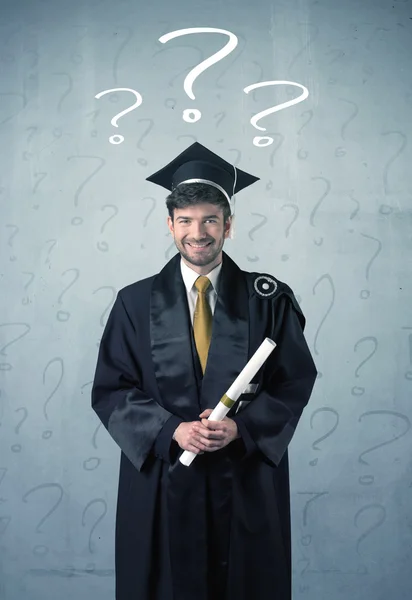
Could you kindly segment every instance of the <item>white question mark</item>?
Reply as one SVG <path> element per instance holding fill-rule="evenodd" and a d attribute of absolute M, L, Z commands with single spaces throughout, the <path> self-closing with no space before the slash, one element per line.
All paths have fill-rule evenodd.
<path fill-rule="evenodd" d="M 257 88 L 273 85 L 290 85 L 298 87 L 303 90 L 302 94 L 298 97 L 262 111 L 252 117 L 250 122 L 257 130 L 266 131 L 266 128 L 257 125 L 257 122 L 264 117 L 268 115 L 299 103 L 305 100 L 309 96 L 309 92 L 307 88 L 299 83 L 288 81 L 267 81 L 263 82 L 259 82 L 245 87 L 243 91 L 247 93 Z M 273 138 L 266 136 L 256 136 L 253 140 L 253 144 L 258 147 L 264 147 L 273 143 Z"/>
<path fill-rule="evenodd" d="M 132 106 L 117 114 L 112 118 L 111 123 L 113 126 L 118 127 L 117 123 L 118 119 L 141 105 L 143 101 L 142 97 L 139 92 L 133 89 L 129 88 L 112 88 L 114 89 L 105 90 L 95 95 L 95 98 L 100 99 L 104 95 L 114 92 L 121 91 L 127 91 L 133 93 L 136 97 L 136 102 Z M 114 135 L 109 138 L 109 142 L 112 144 L 121 144 L 124 140 L 124 136 L 120 135 Z"/>
<path fill-rule="evenodd" d="M 229 40 L 223 48 L 202 62 L 190 71 L 184 81 L 184 90 L 191 100 L 195 99 L 192 89 L 193 84 L 196 78 L 209 67 L 218 62 L 231 53 L 236 47 L 238 43 L 238 39 L 236 35 L 229 31 L 223 29 L 208 27 L 195 27 L 193 28 L 187 28 L 173 31 L 162 36 L 158 39 L 161 43 L 165 43 L 174 38 L 185 35 L 195 33 L 220 33 L 228 36 Z M 190 123 L 197 122 L 201 117 L 201 111 L 197 109 L 185 109 L 183 112 L 183 121 Z"/>

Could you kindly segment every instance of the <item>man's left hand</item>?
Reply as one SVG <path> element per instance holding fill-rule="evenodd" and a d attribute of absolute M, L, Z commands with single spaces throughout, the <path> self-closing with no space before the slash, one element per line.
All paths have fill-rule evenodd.
<path fill-rule="evenodd" d="M 202 450 L 206 452 L 213 452 L 226 446 L 236 438 L 240 437 L 236 422 L 226 416 L 222 421 L 214 421 L 208 420 L 209 415 L 212 413 L 213 409 L 207 409 L 199 415 L 202 424 L 208 431 L 194 425 L 194 428 L 198 435 L 198 440 L 202 446 Z"/>

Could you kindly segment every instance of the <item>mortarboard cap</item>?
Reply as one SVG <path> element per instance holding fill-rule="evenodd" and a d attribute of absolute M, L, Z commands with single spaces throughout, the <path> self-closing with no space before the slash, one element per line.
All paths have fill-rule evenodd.
<path fill-rule="evenodd" d="M 224 194 L 230 204 L 233 195 L 257 181 L 259 178 L 244 172 L 211 151 L 200 143 L 195 142 L 164 167 L 145 179 L 172 191 L 179 185 L 186 183 L 205 183 L 214 186 Z"/>

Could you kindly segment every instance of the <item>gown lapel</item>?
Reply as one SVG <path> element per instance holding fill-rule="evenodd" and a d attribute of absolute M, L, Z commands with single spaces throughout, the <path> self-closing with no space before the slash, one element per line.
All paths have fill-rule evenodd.
<path fill-rule="evenodd" d="M 194 357 L 192 352 L 190 315 L 187 300 L 186 291 L 180 269 L 180 253 L 171 259 L 154 279 L 152 284 L 150 314 L 151 350 L 153 366 L 162 404 L 169 411 L 186 421 L 197 420 L 199 412 L 199 391 L 195 373 Z"/>

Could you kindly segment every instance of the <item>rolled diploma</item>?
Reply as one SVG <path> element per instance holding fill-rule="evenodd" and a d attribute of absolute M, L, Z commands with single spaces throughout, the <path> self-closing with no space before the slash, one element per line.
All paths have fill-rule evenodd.
<path fill-rule="evenodd" d="M 227 391 L 222 397 L 208 418 L 208 420 L 221 421 L 226 415 L 246 388 L 276 346 L 275 342 L 269 338 L 265 338 L 260 346 L 253 355 Z M 183 465 L 188 466 L 192 463 L 197 454 L 193 452 L 185 450 L 182 454 L 179 459 Z"/>

